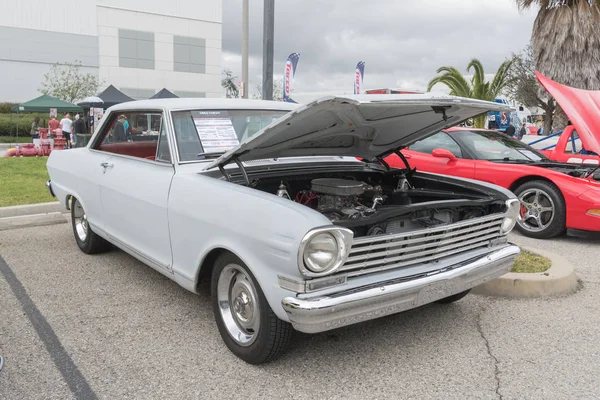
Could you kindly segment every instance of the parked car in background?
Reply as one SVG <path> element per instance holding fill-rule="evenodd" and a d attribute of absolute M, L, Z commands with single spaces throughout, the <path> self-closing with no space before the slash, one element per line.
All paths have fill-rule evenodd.
<path fill-rule="evenodd" d="M 521 202 L 519 220 L 516 228 L 526 236 L 544 239 L 567 233 L 574 236 L 587 237 L 600 236 L 600 169 L 591 165 L 577 165 L 552 161 L 539 151 L 515 139 L 496 131 L 454 127 L 415 142 L 401 152 L 409 163 L 418 170 L 474 179 L 499 185 L 514 192 Z M 395 154 L 384 159 L 389 165 L 400 168 L 404 167 L 404 162 Z"/>
<path fill-rule="evenodd" d="M 49 189 L 71 212 L 75 242 L 84 253 L 100 253 L 113 244 L 195 293 L 204 279 L 210 282 L 214 315 L 221 337 L 229 349 L 244 361 L 256 364 L 268 361 L 283 352 L 293 329 L 309 333 L 321 332 L 418 307 L 432 302 L 451 303 L 465 296 L 471 288 L 509 272 L 520 249 L 506 241 L 518 218 L 518 201 L 511 192 L 492 184 L 386 166 L 382 159 L 399 148 L 493 108 L 496 104 L 447 96 L 419 95 L 367 95 L 347 98 L 328 97 L 298 108 L 290 103 L 233 99 L 168 99 L 128 102 L 110 108 L 86 148 L 51 153 L 48 161 Z M 123 141 L 121 123 L 129 120 L 136 136 Z"/>

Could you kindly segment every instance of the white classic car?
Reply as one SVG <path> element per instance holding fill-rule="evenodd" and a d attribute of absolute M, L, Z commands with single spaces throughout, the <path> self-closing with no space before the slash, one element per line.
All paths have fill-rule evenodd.
<path fill-rule="evenodd" d="M 109 108 L 87 147 L 51 153 L 47 165 L 51 180 L 47 184 L 50 191 L 71 213 L 75 241 L 84 254 L 99 253 L 115 245 L 193 292 L 201 291 L 200 282 L 209 280 L 216 324 L 227 347 L 241 359 L 254 364 L 265 362 L 280 354 L 290 339 L 293 329 L 313 334 L 411 309 L 433 302 L 449 303 L 463 298 L 471 288 L 509 272 L 520 249 L 506 241 L 517 220 L 518 202 L 510 191 L 485 183 L 420 172 L 410 168 L 391 169 L 382 158 L 414 142 L 488 110 L 504 110 L 504 105 L 448 96 L 424 95 L 374 95 L 324 98 L 303 106 L 280 102 L 228 99 L 166 99 L 130 102 Z"/>

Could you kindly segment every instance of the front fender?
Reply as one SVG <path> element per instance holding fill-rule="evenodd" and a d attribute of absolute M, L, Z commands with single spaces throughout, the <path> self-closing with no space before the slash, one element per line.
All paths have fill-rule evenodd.
<path fill-rule="evenodd" d="M 239 257 L 248 267 L 256 278 L 274 312 L 282 319 L 288 318 L 281 306 L 282 295 L 289 294 L 278 286 L 278 274 L 301 279 L 297 263 L 297 252 L 301 241 L 306 232 L 318 226 L 331 225 L 330 221 L 320 213 L 292 201 L 254 189 L 198 174 L 176 174 L 171 187 L 169 198 L 169 225 L 173 255 L 173 271 L 195 287 L 203 260 L 214 249 L 225 249 Z"/>

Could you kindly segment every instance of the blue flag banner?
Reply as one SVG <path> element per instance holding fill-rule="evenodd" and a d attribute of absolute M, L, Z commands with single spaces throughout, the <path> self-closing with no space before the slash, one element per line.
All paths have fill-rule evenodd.
<path fill-rule="evenodd" d="M 288 56 L 285 66 L 283 81 L 283 102 L 291 102 L 290 96 L 292 89 L 292 85 L 300 55 L 299 53 L 293 53 Z"/>
<path fill-rule="evenodd" d="M 360 94 L 361 92 L 362 85 L 364 76 L 364 72 L 365 62 L 363 61 L 359 61 L 356 67 L 355 73 L 354 88 L 354 94 Z"/>

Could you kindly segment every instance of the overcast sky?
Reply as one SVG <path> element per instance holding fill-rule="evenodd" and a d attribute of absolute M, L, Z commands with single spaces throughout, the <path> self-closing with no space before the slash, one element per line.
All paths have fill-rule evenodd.
<path fill-rule="evenodd" d="M 464 70 L 472 57 L 482 60 L 486 72 L 493 72 L 513 52 L 520 52 L 529 42 L 536 10 L 520 12 L 513 0 L 320 0 L 275 0 L 274 74 L 281 78 L 287 56 L 293 52 L 300 52 L 300 57 L 293 88 L 294 92 L 303 92 L 341 90 L 352 91 L 354 70 L 358 61 L 365 61 L 364 88 L 394 87 L 424 90 L 438 67 L 448 65 Z M 223 0 L 223 68 L 230 69 L 241 80 L 241 32 L 242 0 Z M 262 64 L 262 32 L 263 0 L 250 0 L 249 77 L 251 88 L 261 82 Z M 444 90 L 439 84 L 435 90 Z"/>

